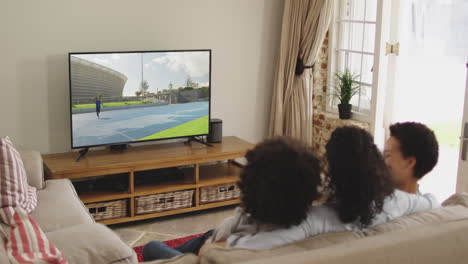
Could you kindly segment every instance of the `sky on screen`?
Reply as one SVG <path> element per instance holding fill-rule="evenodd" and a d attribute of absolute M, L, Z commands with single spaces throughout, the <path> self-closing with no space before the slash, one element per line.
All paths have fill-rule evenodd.
<path fill-rule="evenodd" d="M 142 79 L 148 81 L 149 87 L 148 92 L 156 92 L 164 89 L 168 89 L 170 83 L 172 83 L 174 88 L 184 87 L 188 76 L 194 81 L 198 83 L 200 87 L 209 85 L 209 53 L 205 51 L 203 52 L 165 52 L 143 53 L 118 53 L 96 54 L 86 54 L 72 55 L 83 59 L 108 67 L 125 75 L 128 79 L 125 85 L 123 93 L 124 96 L 134 96 L 136 91 L 140 90 L 140 84 Z"/>

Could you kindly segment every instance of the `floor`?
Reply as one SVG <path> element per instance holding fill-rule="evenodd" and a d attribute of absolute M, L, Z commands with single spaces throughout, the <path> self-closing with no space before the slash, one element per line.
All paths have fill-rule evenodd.
<path fill-rule="evenodd" d="M 153 240 L 164 241 L 184 237 L 190 235 L 203 233 L 218 226 L 225 218 L 231 216 L 233 213 L 235 206 L 230 206 L 228 207 L 218 208 L 196 212 L 189 213 L 173 216 L 144 220 L 136 222 L 113 225 L 108 226 L 121 237 L 129 246 L 134 247 L 143 245 Z"/>

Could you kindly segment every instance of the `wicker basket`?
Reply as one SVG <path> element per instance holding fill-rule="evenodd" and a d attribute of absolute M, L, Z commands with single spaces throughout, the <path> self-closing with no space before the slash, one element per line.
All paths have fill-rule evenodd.
<path fill-rule="evenodd" d="M 193 203 L 193 196 L 194 190 L 185 190 L 183 191 L 171 192 L 159 194 L 136 197 L 135 200 L 136 214 L 144 214 L 184 208 L 191 207 Z"/>
<path fill-rule="evenodd" d="M 240 197 L 240 190 L 237 185 L 236 183 L 226 183 L 228 184 L 224 184 L 213 186 L 209 186 L 201 188 L 200 199 L 200 203 L 203 204 L 220 201 L 235 199 Z"/>
<path fill-rule="evenodd" d="M 86 204 L 89 212 L 94 218 L 96 220 L 101 220 L 106 219 L 123 217 L 127 216 L 127 205 L 128 199 L 121 199 L 123 200 L 118 200 L 106 202 Z"/>

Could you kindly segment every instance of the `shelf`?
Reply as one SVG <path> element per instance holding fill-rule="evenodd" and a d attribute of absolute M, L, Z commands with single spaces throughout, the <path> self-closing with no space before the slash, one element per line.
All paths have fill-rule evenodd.
<path fill-rule="evenodd" d="M 148 185 L 135 187 L 135 191 L 133 194 L 134 197 L 139 196 L 155 194 L 168 192 L 184 190 L 190 189 L 194 189 L 198 186 L 196 184 L 184 182 L 182 181 L 178 182 L 174 182 L 156 185 Z"/>
<path fill-rule="evenodd" d="M 160 183 L 141 185 L 143 186 L 135 186 L 133 196 L 138 196 L 154 194 L 168 192 L 188 189 L 192 189 L 196 188 L 194 177 L 194 168 L 183 168 L 182 171 L 184 175 L 183 178 L 181 178 L 169 181 L 165 181 Z"/>
<path fill-rule="evenodd" d="M 78 194 L 82 202 L 86 204 L 87 203 L 91 203 L 108 201 L 126 198 L 130 198 L 131 194 L 130 193 L 116 192 L 99 191 L 99 192 L 86 193 L 82 193 Z"/>
<path fill-rule="evenodd" d="M 107 149 L 99 150 L 92 150 L 79 162 L 75 162 L 78 152 L 73 152 L 50 154 L 42 155 L 45 164 L 45 168 L 49 177 L 53 179 L 62 178 L 77 178 L 126 172 L 136 169 L 140 170 L 161 168 L 195 164 L 200 163 L 238 158 L 244 156 L 247 151 L 255 146 L 236 137 L 224 137 L 222 143 L 212 143 L 213 147 L 208 147 L 204 145 L 197 143 L 184 144 L 184 142 L 177 142 L 161 144 L 153 144 L 137 146 L 123 152 L 111 152 Z"/>
<path fill-rule="evenodd" d="M 196 208 L 198 208 L 198 210 L 202 210 L 206 209 L 219 207 L 224 206 L 239 204 L 240 203 L 240 199 L 232 199 L 234 200 L 230 200 L 218 202 L 209 203 L 200 205 Z"/>
<path fill-rule="evenodd" d="M 201 205 L 196 207 L 192 207 L 180 209 L 171 210 L 162 212 L 146 214 L 138 215 L 133 216 L 135 217 L 128 217 L 116 218 L 103 220 L 99 220 L 96 222 L 108 225 L 134 221 L 152 218 L 167 216 L 183 213 L 191 212 L 201 210 L 232 205 L 239 204 L 241 200 L 235 199 L 236 200 L 231 200 Z"/>
<path fill-rule="evenodd" d="M 122 223 L 134 221 L 134 218 L 132 217 L 123 217 L 119 218 L 115 218 L 102 220 L 96 220 L 96 222 L 106 225 Z"/>
<path fill-rule="evenodd" d="M 193 168 L 184 169 L 184 178 L 172 181 L 155 184 L 139 186 L 134 186 L 134 194 L 118 192 L 102 192 L 104 191 L 89 193 L 83 193 L 79 194 L 80 199 L 85 203 L 89 203 L 113 200 L 161 193 L 167 192 L 184 190 L 227 183 L 236 182 L 242 169 L 235 165 L 227 163 L 220 164 L 200 166 L 200 181 L 198 185 L 194 183 L 193 176 Z"/>
<path fill-rule="evenodd" d="M 227 163 L 221 163 L 223 164 L 208 165 L 200 166 L 200 170 L 199 172 L 200 176 L 200 180 L 198 186 L 198 187 L 202 187 L 215 185 L 227 183 L 236 182 L 239 180 L 239 176 L 242 170 L 239 166 L 233 164 Z"/>

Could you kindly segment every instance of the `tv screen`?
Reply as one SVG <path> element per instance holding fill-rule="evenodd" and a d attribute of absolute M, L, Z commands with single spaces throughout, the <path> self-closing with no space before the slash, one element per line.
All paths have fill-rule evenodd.
<path fill-rule="evenodd" d="M 69 67 L 71 118 L 71 140 L 72 148 L 81 148 L 104 145 L 121 144 L 184 137 L 208 135 L 209 131 L 210 107 L 211 50 L 183 50 L 177 51 L 112 52 L 92 53 L 69 53 Z"/>

